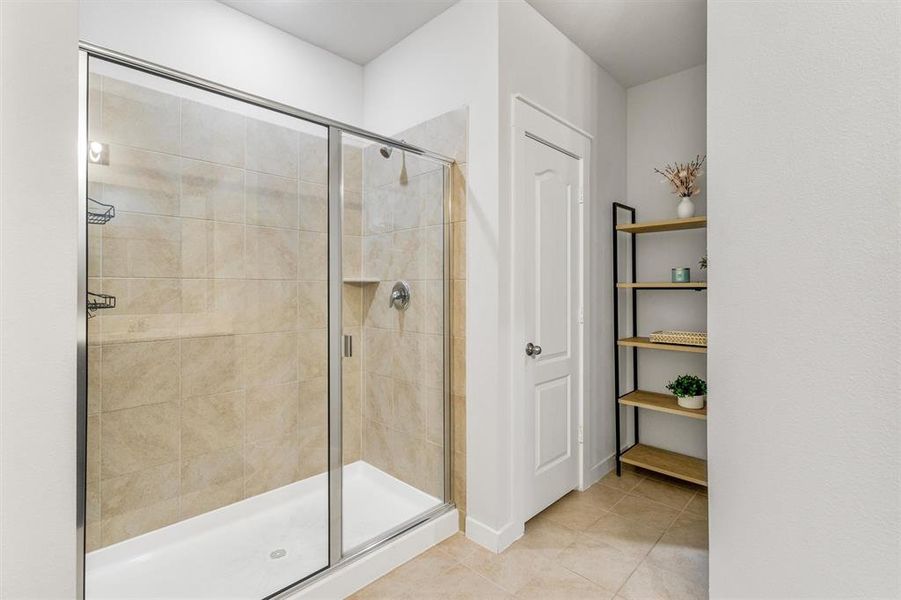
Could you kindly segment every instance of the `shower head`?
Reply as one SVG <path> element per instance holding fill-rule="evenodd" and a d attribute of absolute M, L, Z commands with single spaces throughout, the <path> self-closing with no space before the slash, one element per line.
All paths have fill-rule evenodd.
<path fill-rule="evenodd" d="M 380 153 L 385 159 L 390 158 L 392 151 L 393 153 L 393 147 L 383 146 L 380 149 Z"/>

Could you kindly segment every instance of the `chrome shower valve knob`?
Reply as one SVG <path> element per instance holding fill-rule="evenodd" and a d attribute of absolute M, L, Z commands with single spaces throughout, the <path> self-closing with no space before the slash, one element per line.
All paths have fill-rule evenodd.
<path fill-rule="evenodd" d="M 408 308 L 412 294 L 410 286 L 408 282 L 403 280 L 395 283 L 392 289 L 389 301 L 389 307 L 393 307 L 400 311 L 404 311 Z"/>

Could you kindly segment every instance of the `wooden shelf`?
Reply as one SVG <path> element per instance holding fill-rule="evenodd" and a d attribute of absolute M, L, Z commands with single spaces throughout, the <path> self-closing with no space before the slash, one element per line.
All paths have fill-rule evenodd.
<path fill-rule="evenodd" d="M 694 353 L 707 353 L 707 346 L 697 346 L 657 343 L 651 342 L 648 337 L 631 337 L 621 339 L 617 341 L 618 346 L 634 347 L 659 350 L 663 350 Z"/>
<path fill-rule="evenodd" d="M 631 224 L 623 224 L 617 225 L 616 230 L 628 233 L 649 233 L 685 230 L 703 228 L 707 226 L 707 216 L 698 216 L 685 219 L 665 220 Z"/>
<path fill-rule="evenodd" d="M 707 282 L 691 282 L 683 283 L 661 282 L 623 282 L 617 284 L 617 288 L 632 289 L 690 289 L 699 290 L 707 288 Z"/>
<path fill-rule="evenodd" d="M 707 415 L 706 407 L 701 409 L 689 409 L 679 406 L 675 396 L 647 391 L 637 390 L 626 395 L 619 399 L 620 404 L 625 405 L 636 406 L 640 408 L 662 412 L 706 421 Z"/>
<path fill-rule="evenodd" d="M 642 444 L 637 444 L 621 456 L 622 462 L 650 470 L 707 487 L 707 465 L 705 460 L 700 459 Z"/>

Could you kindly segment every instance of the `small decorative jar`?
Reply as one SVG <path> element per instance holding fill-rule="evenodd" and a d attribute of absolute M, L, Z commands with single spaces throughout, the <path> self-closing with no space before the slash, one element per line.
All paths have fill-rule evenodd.
<path fill-rule="evenodd" d="M 690 282 L 690 268 L 686 267 L 677 267 L 671 269 L 671 279 L 673 283 L 686 283 Z"/>

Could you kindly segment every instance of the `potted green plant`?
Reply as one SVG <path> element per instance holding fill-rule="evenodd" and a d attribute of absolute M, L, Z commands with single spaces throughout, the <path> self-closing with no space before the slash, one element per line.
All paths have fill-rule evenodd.
<path fill-rule="evenodd" d="M 693 375 L 684 374 L 679 376 L 673 381 L 669 382 L 666 386 L 677 398 L 678 405 L 684 408 L 691 409 L 700 409 L 704 408 L 706 399 L 707 387 L 706 382 L 698 377 Z"/>

